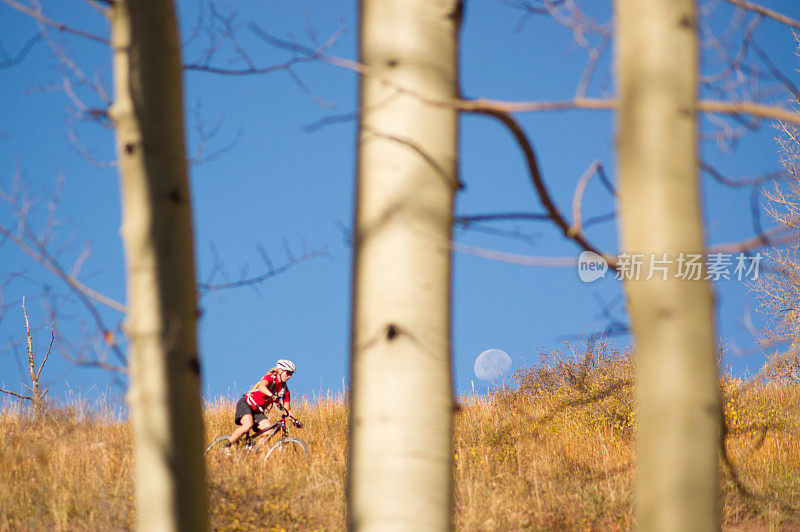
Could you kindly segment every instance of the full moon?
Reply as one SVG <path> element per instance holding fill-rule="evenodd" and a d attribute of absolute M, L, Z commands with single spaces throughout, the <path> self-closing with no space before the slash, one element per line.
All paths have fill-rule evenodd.
<path fill-rule="evenodd" d="M 489 382 L 496 382 L 511 368 L 512 364 L 511 360 L 508 354 L 501 350 L 497 349 L 490 349 L 481 353 L 475 360 L 474 369 L 475 375 L 481 380 Z"/>

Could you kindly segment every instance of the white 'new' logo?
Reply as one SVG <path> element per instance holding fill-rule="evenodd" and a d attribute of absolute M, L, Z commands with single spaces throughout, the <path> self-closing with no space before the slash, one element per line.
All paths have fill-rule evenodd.
<path fill-rule="evenodd" d="M 593 252 L 589 251 L 585 251 L 579 256 L 578 267 L 578 272 L 580 280 L 586 283 L 589 283 L 604 277 L 606 272 L 608 269 L 608 265 L 604 258 Z"/>

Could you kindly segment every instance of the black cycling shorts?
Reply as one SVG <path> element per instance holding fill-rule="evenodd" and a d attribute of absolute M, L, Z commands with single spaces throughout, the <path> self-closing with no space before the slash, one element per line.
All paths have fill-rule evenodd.
<path fill-rule="evenodd" d="M 252 415 L 256 426 L 261 421 L 267 418 L 265 414 L 258 410 L 253 409 L 245 400 L 243 395 L 237 403 L 235 413 L 235 422 L 237 425 L 241 425 L 241 418 L 245 415 Z"/>

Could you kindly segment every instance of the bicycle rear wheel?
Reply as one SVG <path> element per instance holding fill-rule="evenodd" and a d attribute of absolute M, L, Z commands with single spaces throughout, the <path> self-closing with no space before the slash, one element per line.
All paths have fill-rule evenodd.
<path fill-rule="evenodd" d="M 225 442 L 227 442 L 229 438 L 229 434 L 219 436 L 213 440 L 207 447 L 204 452 L 204 455 L 217 454 L 221 452 L 225 447 Z"/>
<path fill-rule="evenodd" d="M 299 459 L 305 458 L 307 454 L 307 446 L 306 442 L 300 439 L 291 437 L 286 437 L 273 445 L 266 453 L 264 457 L 264 461 L 277 462 L 285 462 L 289 463 Z"/>

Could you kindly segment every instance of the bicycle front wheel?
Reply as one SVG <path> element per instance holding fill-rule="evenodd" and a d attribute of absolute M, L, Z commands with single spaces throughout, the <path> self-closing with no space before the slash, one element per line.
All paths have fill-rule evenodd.
<path fill-rule="evenodd" d="M 215 454 L 219 454 L 225 447 L 225 443 L 229 440 L 229 435 L 221 435 L 214 439 L 207 447 L 204 452 L 204 455 Z"/>
<path fill-rule="evenodd" d="M 290 463 L 303 458 L 307 455 L 307 446 L 306 442 L 300 439 L 291 437 L 286 437 L 273 445 L 267 452 L 264 457 L 264 461 L 277 462 L 285 462 Z"/>

